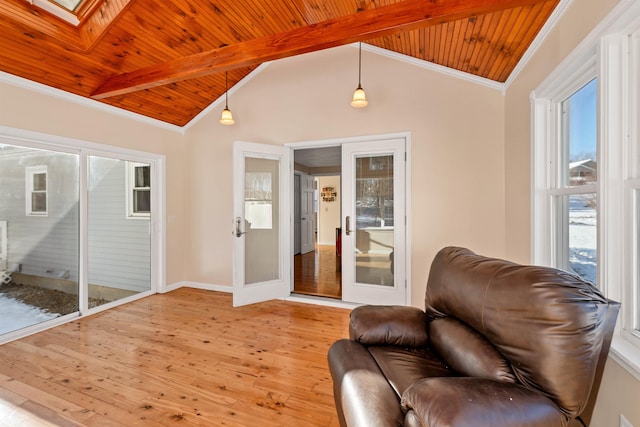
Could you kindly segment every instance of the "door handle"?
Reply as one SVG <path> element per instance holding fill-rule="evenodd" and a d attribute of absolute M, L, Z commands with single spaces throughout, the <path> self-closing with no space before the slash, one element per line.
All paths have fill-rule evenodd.
<path fill-rule="evenodd" d="M 244 232 L 241 231 L 241 219 L 240 217 L 236 217 L 235 225 L 235 236 L 237 237 L 241 237 L 244 233 L 245 235 L 246 231 Z"/>
<path fill-rule="evenodd" d="M 348 237 L 353 231 L 350 228 L 350 216 L 346 216 L 345 225 L 345 232 Z"/>

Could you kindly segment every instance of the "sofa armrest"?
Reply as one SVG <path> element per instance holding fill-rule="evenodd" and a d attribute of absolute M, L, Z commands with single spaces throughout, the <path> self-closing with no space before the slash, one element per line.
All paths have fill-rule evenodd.
<path fill-rule="evenodd" d="M 427 328 L 427 317 L 424 311 L 415 307 L 399 306 L 375 306 L 369 305 L 355 308 L 350 315 L 350 338 L 364 345 L 389 345 L 409 347 L 421 347 L 427 345 L 428 341 Z"/>
<path fill-rule="evenodd" d="M 446 378 L 430 378 L 419 380 L 406 390 L 402 397 L 402 407 L 404 411 L 414 411 L 415 415 L 426 425 L 432 427 L 444 426 L 453 427 L 473 426 L 478 427 L 516 427 L 525 425 L 529 427 L 541 427 L 566 426 L 567 418 L 553 401 L 542 394 L 519 385 L 481 378 L 469 377 L 448 377 Z"/>
<path fill-rule="evenodd" d="M 348 339 L 341 339 L 332 344 L 328 353 L 328 363 L 333 382 L 335 403 L 340 425 L 344 427 L 401 426 L 404 416 L 400 406 L 399 398 L 384 376 L 376 362 L 366 348 L 360 344 Z"/>

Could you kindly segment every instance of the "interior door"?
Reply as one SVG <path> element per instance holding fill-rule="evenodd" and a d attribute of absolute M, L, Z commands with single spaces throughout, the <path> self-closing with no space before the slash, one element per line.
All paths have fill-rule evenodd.
<path fill-rule="evenodd" d="M 342 204 L 343 208 L 342 227 L 342 268 L 343 300 L 358 303 L 389 305 L 404 305 L 408 303 L 407 298 L 405 262 L 406 258 L 405 211 L 405 139 L 395 139 L 382 141 L 342 144 Z"/>
<path fill-rule="evenodd" d="M 235 142 L 234 147 L 234 213 L 233 224 L 234 258 L 234 279 L 233 302 L 234 306 L 244 305 L 288 296 L 290 292 L 290 229 L 288 221 L 290 209 L 290 198 L 289 181 L 286 177 L 289 172 L 289 149 L 285 147 L 243 142 Z"/>
<path fill-rule="evenodd" d="M 301 253 L 304 254 L 315 250 L 315 234 L 313 217 L 314 213 L 313 207 L 314 203 L 314 177 L 304 173 L 300 175 L 301 179 L 301 233 Z"/>

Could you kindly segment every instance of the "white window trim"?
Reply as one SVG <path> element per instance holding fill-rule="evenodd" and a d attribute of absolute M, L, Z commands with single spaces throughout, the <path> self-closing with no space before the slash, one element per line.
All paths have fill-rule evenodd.
<path fill-rule="evenodd" d="M 148 212 L 134 212 L 134 208 L 135 204 L 133 195 L 136 188 L 143 188 L 141 187 L 135 187 L 135 167 L 148 166 L 150 167 L 150 173 L 153 174 L 153 169 L 150 164 L 128 161 L 127 164 L 126 177 L 125 181 L 127 198 L 126 202 L 127 218 L 132 219 L 149 219 L 152 213 Z M 151 187 L 149 187 L 151 195 L 153 194 Z M 153 177 L 151 177 L 151 181 L 153 181 Z"/>
<path fill-rule="evenodd" d="M 639 250 L 637 233 L 630 231 L 635 229 L 634 212 L 634 190 L 640 187 L 640 175 L 637 166 L 640 142 L 638 119 L 639 82 L 629 78 L 640 72 L 640 59 L 629 55 L 629 34 L 636 33 L 632 43 L 637 43 L 640 32 L 640 1 L 623 0 L 531 95 L 532 109 L 532 249 L 533 263 L 551 266 L 555 258 L 551 200 L 550 195 L 555 171 L 553 166 L 556 129 L 553 115 L 554 103 L 570 94 L 572 88 L 580 88 L 580 78 L 588 78 L 591 70 L 595 69 L 598 79 L 599 118 L 598 225 L 598 283 L 607 297 L 622 303 L 610 355 L 634 376 L 640 380 L 640 335 L 635 329 L 636 322 L 634 306 L 638 300 L 639 268 L 636 262 Z"/>
<path fill-rule="evenodd" d="M 27 216 L 44 217 L 48 217 L 49 205 L 49 199 L 48 195 L 49 191 L 49 180 L 48 169 L 46 165 L 40 165 L 36 166 L 31 166 L 25 167 L 25 208 Z M 44 212 L 39 211 L 35 212 L 33 211 L 32 200 L 32 195 L 34 191 L 33 185 L 34 181 L 33 179 L 34 175 L 44 173 L 46 177 L 45 192 L 44 190 L 45 198 L 45 204 L 46 208 Z"/>

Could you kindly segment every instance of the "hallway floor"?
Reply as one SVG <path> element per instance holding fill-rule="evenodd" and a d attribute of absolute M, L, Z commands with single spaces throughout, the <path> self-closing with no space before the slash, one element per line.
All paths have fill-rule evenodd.
<path fill-rule="evenodd" d="M 339 267 L 339 261 L 336 256 L 335 246 L 321 245 L 316 245 L 315 250 L 306 254 L 294 256 L 294 292 L 296 293 L 341 299 L 342 294 L 341 281 L 341 273 Z"/>

